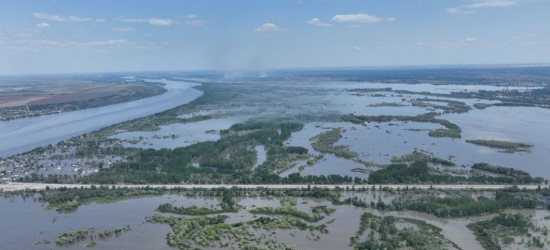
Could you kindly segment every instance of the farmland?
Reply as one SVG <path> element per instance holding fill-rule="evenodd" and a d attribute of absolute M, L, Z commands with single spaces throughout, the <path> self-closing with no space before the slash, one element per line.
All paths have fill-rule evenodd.
<path fill-rule="evenodd" d="M 122 82 L 114 83 L 104 79 L 102 80 L 88 81 L 81 79 L 76 79 L 73 81 L 62 81 L 57 84 L 50 84 L 49 81 L 33 81 L 29 84 L 22 87 L 11 80 L 0 81 L 3 91 L 0 91 L 0 120 L 8 120 L 45 115 L 77 110 L 97 107 L 130 101 L 164 93 L 165 89 L 155 84 L 138 82 Z"/>

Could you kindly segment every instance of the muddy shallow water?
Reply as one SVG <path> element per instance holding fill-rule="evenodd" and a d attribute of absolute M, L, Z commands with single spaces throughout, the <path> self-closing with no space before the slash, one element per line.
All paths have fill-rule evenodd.
<path fill-rule="evenodd" d="M 145 217 L 153 215 L 158 205 L 165 203 L 171 203 L 175 206 L 188 206 L 193 205 L 210 207 L 218 204 L 218 200 L 211 198 L 199 198 L 174 195 L 165 195 L 157 197 L 131 199 L 109 204 L 93 204 L 80 206 L 76 212 L 63 214 L 52 210 L 43 210 L 45 205 L 30 198 L 24 199 L 18 196 L 13 198 L 1 197 L 0 202 L 0 213 L 2 213 L 2 222 L 0 226 L 0 243 L 4 250 L 66 248 L 55 246 L 55 234 L 63 232 L 95 227 L 96 232 L 108 229 L 130 226 L 131 230 L 119 236 L 102 241 L 97 241 L 97 249 L 172 249 L 166 245 L 165 236 L 172 231 L 169 225 L 147 223 Z M 275 230 L 276 234 L 267 238 L 276 240 L 291 245 L 295 245 L 305 250 L 320 249 L 324 250 L 341 249 L 352 249 L 349 245 L 349 238 L 353 236 L 358 229 L 360 215 L 366 211 L 372 211 L 376 214 L 424 220 L 443 229 L 443 234 L 464 249 L 482 249 L 471 232 L 465 227 L 470 223 L 491 218 L 495 215 L 490 215 L 461 219 L 447 219 L 416 212 L 382 212 L 350 206 L 334 206 L 326 200 L 305 198 L 298 198 L 298 208 L 309 213 L 312 206 L 325 205 L 337 209 L 335 213 L 314 224 L 319 225 L 335 220 L 326 226 L 330 233 L 326 235 L 315 232 L 315 236 L 320 234 L 320 238 L 317 242 L 311 232 L 294 229 L 290 230 Z M 279 206 L 279 200 L 268 198 L 236 198 L 237 203 L 247 208 L 236 213 L 226 213 L 229 217 L 225 223 L 233 223 L 253 220 L 256 216 L 247 211 L 254 207 Z M 344 193 L 343 197 L 356 195 L 368 202 L 378 200 L 380 192 L 370 192 L 364 193 Z M 517 211 L 509 210 L 510 213 L 523 213 L 527 215 L 532 215 L 539 219 L 549 215 L 548 211 L 538 210 L 525 210 Z M 89 241 L 83 241 L 67 248 L 70 249 L 85 249 Z M 34 243 L 46 239 L 53 243 L 36 245 Z M 391 202 L 391 197 L 382 194 L 381 199 L 386 202 Z M 271 234 L 263 230 L 259 230 L 258 234 Z"/>

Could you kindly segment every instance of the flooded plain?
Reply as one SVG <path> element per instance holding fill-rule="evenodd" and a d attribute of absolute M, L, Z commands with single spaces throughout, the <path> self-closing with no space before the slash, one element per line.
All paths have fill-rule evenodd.
<path fill-rule="evenodd" d="M 241 122 L 246 118 L 232 117 L 216 119 L 189 123 L 181 123 L 162 126 L 160 130 L 156 131 L 138 132 L 126 132 L 117 134 L 111 137 L 112 138 L 120 139 L 124 141 L 123 146 L 128 147 L 150 148 L 157 149 L 165 148 L 172 149 L 179 147 L 185 147 L 199 142 L 212 141 L 216 141 L 220 138 L 219 131 L 227 129 L 232 125 Z"/>
<path fill-rule="evenodd" d="M 257 96 L 250 96 L 245 103 L 223 107 L 218 111 L 224 114 L 220 118 L 192 123 L 168 125 L 155 132 L 131 132 L 116 134 L 113 138 L 123 139 L 125 147 L 156 148 L 154 149 L 183 147 L 199 142 L 216 140 L 220 138 L 216 131 L 229 128 L 233 123 L 244 122 L 247 118 L 281 116 L 299 114 L 319 115 L 334 114 L 414 116 L 430 112 L 438 112 L 442 114 L 436 118 L 447 120 L 458 125 L 463 131 L 460 139 L 429 137 L 429 131 L 443 128 L 440 124 L 405 122 L 371 123 L 366 126 L 348 123 L 318 122 L 308 122 L 303 130 L 292 134 L 292 138 L 284 143 L 290 146 L 301 146 L 307 148 L 312 155 L 321 155 L 311 147 L 310 138 L 331 128 L 339 127 L 345 129 L 340 140 L 335 144 L 348 146 L 350 150 L 359 153 L 361 160 L 379 164 L 389 164 L 392 157 L 397 157 L 419 151 L 444 159 L 450 159 L 459 167 L 463 165 L 467 168 L 475 163 L 481 162 L 524 170 L 534 176 L 550 178 L 550 171 L 546 171 L 550 166 L 550 134 L 544 131 L 550 126 L 550 109 L 523 107 L 490 107 L 482 110 L 472 107 L 476 103 L 495 103 L 495 101 L 472 99 L 444 98 L 417 94 L 398 94 L 391 92 L 382 92 L 359 94 L 347 90 L 367 88 L 378 89 L 391 88 L 395 90 L 407 90 L 416 92 L 447 93 L 462 91 L 501 90 L 506 87 L 471 85 L 391 84 L 343 82 L 290 84 L 286 82 L 279 85 L 269 82 L 262 86 L 251 85 L 250 88 L 273 88 L 273 91 Z M 299 161 L 295 167 L 282 173 L 281 177 L 301 171 L 302 175 L 322 175 L 337 174 L 363 178 L 369 177 L 367 171 L 360 172 L 351 170 L 365 169 L 364 164 L 337 157 L 331 154 L 324 154 L 324 159 L 311 166 L 306 166 L 305 162 Z M 441 109 L 432 107 L 412 106 L 411 101 L 420 98 L 441 99 L 462 102 L 469 106 L 470 110 L 464 113 L 446 113 Z M 505 153 L 500 149 L 486 147 L 465 143 L 471 139 L 501 140 L 526 143 L 534 146 L 525 152 Z M 212 110 L 202 110 L 182 116 L 188 118 L 198 115 L 212 114 Z M 259 160 L 255 166 L 264 161 L 262 152 L 256 147 Z M 523 90 L 528 87 L 518 87 L 512 89 Z M 427 102 L 433 104 L 445 105 L 444 103 Z"/>
<path fill-rule="evenodd" d="M 71 249 L 88 249 L 84 246 L 90 241 L 82 241 L 67 247 L 56 247 L 55 242 L 55 235 L 62 232 L 93 228 L 97 231 L 128 226 L 132 229 L 119 236 L 97 241 L 97 249 L 174 249 L 167 246 L 165 236 L 172 231 L 169 225 L 147 223 L 146 218 L 156 214 L 155 210 L 160 204 L 170 203 L 176 206 L 189 206 L 210 207 L 219 204 L 218 199 L 190 197 L 175 195 L 164 195 L 157 197 L 141 198 L 125 200 L 109 204 L 92 204 L 80 206 L 76 212 L 63 214 L 52 210 L 45 210 L 45 205 L 31 198 L 13 197 L 1 197 L 0 206 L 3 218 L 0 227 L 0 243 L 5 250 L 66 248 Z M 336 212 L 313 224 L 318 225 L 325 224 L 330 234 L 320 234 L 320 239 L 314 241 L 311 232 L 296 229 L 284 230 L 275 229 L 276 235 L 262 229 L 255 233 L 268 235 L 268 239 L 272 239 L 307 250 L 353 249 L 349 244 L 349 238 L 354 236 L 359 226 L 359 217 L 368 210 L 378 215 L 422 220 L 442 228 L 442 234 L 463 249 L 474 250 L 483 250 L 471 232 L 466 227 L 469 223 L 491 219 L 494 215 L 479 216 L 470 218 L 448 219 L 415 212 L 385 212 L 345 205 L 336 207 L 324 199 L 298 198 L 297 208 L 303 211 L 310 211 L 311 207 L 325 205 L 330 208 L 336 208 Z M 256 207 L 279 207 L 280 201 L 276 198 L 265 198 L 249 197 L 247 198 L 236 198 L 237 203 L 245 208 L 236 213 L 226 213 L 229 217 L 225 223 L 234 223 L 254 220 L 257 216 L 246 211 Z M 378 201 L 378 196 L 385 202 L 391 202 L 391 198 L 376 192 L 369 191 L 365 193 L 343 193 L 343 197 L 357 196 L 367 202 Z M 520 213 L 533 216 L 537 222 L 550 214 L 546 210 L 507 210 L 508 213 Z M 34 244 L 45 240 L 50 241 L 50 244 Z M 177 217 L 193 217 L 191 216 L 173 215 Z M 224 249 L 219 247 L 207 249 Z"/>

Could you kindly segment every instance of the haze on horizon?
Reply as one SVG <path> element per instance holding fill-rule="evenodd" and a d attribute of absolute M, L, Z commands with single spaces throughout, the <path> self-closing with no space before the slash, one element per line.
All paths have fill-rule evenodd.
<path fill-rule="evenodd" d="M 550 55 L 550 14 L 550 0 L 401 0 L 389 1 L 379 0 L 365 1 L 357 0 L 341 1 L 333 0 L 227 1 L 219 0 L 197 1 L 186 0 L 110 1 L 32 0 L 28 1 L 0 0 L 0 16 L 4 17 L 0 24 L 0 75 L 173 70 L 221 70 L 322 67 L 361 67 L 386 66 L 549 63 Z"/>

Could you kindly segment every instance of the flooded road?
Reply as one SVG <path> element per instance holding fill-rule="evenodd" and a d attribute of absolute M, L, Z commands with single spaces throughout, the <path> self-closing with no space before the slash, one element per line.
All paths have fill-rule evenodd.
<path fill-rule="evenodd" d="M 6 121 L 0 122 L 0 157 L 5 157 L 27 151 L 42 146 L 46 146 L 82 134 L 87 133 L 117 123 L 153 114 L 191 102 L 203 94 L 202 92 L 193 88 L 197 84 L 188 82 L 165 80 L 151 80 L 143 79 L 150 82 L 158 82 L 166 84 L 164 87 L 169 91 L 164 94 L 129 102 L 95 108 L 63 113 L 51 115 Z"/>

